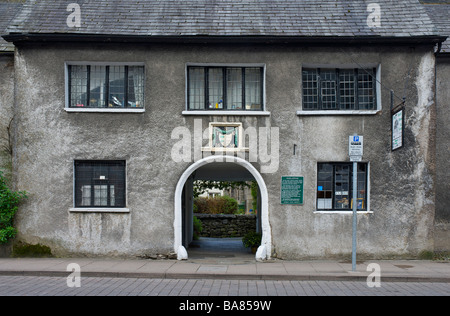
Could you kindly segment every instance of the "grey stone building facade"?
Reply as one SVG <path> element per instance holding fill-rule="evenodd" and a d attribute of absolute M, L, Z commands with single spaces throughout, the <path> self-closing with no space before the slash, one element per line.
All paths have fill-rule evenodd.
<path fill-rule="evenodd" d="M 48 245 L 56 255 L 127 256 L 175 251 L 181 259 L 186 258 L 192 238 L 192 183 L 196 180 L 255 180 L 259 185 L 258 228 L 262 233 L 262 245 L 257 254 L 258 259 L 276 257 L 286 259 L 346 257 L 351 251 L 352 219 L 352 170 L 349 155 L 349 136 L 364 136 L 364 155 L 357 168 L 358 254 L 368 258 L 417 257 L 421 252 L 434 250 L 437 183 L 436 125 L 439 120 L 435 100 L 436 49 L 446 38 L 437 29 L 421 4 L 414 0 L 369 2 L 321 1 L 320 5 L 301 0 L 264 2 L 256 1 L 85 1 L 74 4 L 44 0 L 26 2 L 22 10 L 9 25 L 4 39 L 15 45 L 14 75 L 13 176 L 15 188 L 27 191 L 30 196 L 17 215 L 18 240 Z M 391 106 L 405 105 L 404 132 L 400 149 L 393 151 Z M 284 176 L 302 180 L 302 201 L 286 202 Z"/>
<path fill-rule="evenodd" d="M 436 55 L 436 107 L 437 111 L 436 132 L 436 185 L 435 246 L 435 251 L 447 251 L 450 247 L 450 209 L 449 205 L 450 197 L 450 183 L 448 180 L 448 176 L 450 168 L 449 156 L 450 150 L 450 128 L 448 124 L 450 117 L 450 43 L 448 39 L 441 46 Z M 443 34 L 450 35 L 450 3 L 426 4 L 426 9 L 439 31 Z"/>
<path fill-rule="evenodd" d="M 13 112 L 14 96 L 14 45 L 5 41 L 4 39 L 0 37 L 0 107 L 0 170 L 9 178 L 11 174 L 12 133 L 9 132 L 11 128 L 14 114 Z M 21 5 L 20 3 L 8 3 L 0 2 L 0 33 L 4 34 L 9 24 L 16 14 L 20 11 Z"/>

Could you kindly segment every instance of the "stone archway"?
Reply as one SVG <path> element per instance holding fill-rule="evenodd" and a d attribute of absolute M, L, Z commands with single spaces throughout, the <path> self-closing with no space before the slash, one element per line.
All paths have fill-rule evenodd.
<path fill-rule="evenodd" d="M 182 221 L 182 197 L 184 186 L 189 177 L 198 169 L 210 163 L 219 162 L 233 163 L 241 166 L 248 170 L 257 182 L 260 190 L 261 198 L 261 217 L 262 239 L 261 245 L 256 254 L 256 260 L 260 261 L 270 259 L 272 247 L 271 230 L 269 220 L 269 213 L 268 192 L 264 181 L 261 175 L 252 164 L 242 158 L 227 156 L 209 156 L 194 163 L 183 173 L 177 184 L 175 192 L 174 219 L 174 250 L 177 254 L 178 260 L 184 260 L 188 258 L 188 253 L 182 243 L 183 226 Z"/>

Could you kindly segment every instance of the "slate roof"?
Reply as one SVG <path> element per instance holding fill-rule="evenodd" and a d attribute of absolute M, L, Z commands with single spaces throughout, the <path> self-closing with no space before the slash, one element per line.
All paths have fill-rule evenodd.
<path fill-rule="evenodd" d="M 440 34 L 446 36 L 450 36 L 450 4 L 428 4 L 424 6 L 437 29 Z M 442 44 L 441 53 L 450 53 L 450 40 L 449 38 Z"/>
<path fill-rule="evenodd" d="M 72 0 L 81 6 L 81 28 L 70 28 L 67 24 L 67 18 L 71 12 L 67 12 L 67 5 L 72 1 L 38 0 L 27 0 L 22 11 L 12 22 L 7 30 L 11 34 L 31 34 L 104 35 L 148 37 L 187 37 L 191 36 L 218 37 L 229 36 L 244 37 L 331 37 L 335 38 L 356 37 L 385 37 L 406 38 L 438 35 L 436 28 L 418 0 L 357 0 L 353 1 L 343 0 L 195 0 L 188 1 L 172 0 Z M 377 2 L 381 8 L 381 28 L 368 27 L 368 3 Z"/>
<path fill-rule="evenodd" d="M 5 33 L 8 26 L 18 12 L 19 12 L 22 5 L 21 3 L 16 3 L 4 2 L 0 1 L 0 35 Z M 9 52 L 14 51 L 14 47 L 12 43 L 7 42 L 0 36 L 0 52 Z"/>

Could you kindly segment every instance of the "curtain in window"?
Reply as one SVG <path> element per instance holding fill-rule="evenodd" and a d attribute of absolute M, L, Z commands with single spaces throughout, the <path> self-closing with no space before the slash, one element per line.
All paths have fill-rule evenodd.
<path fill-rule="evenodd" d="M 242 68 L 227 68 L 227 109 L 242 109 Z"/>
<path fill-rule="evenodd" d="M 262 110 L 261 84 L 261 68 L 245 68 L 245 95 L 246 109 L 251 110 Z"/>
<path fill-rule="evenodd" d="M 205 106 L 205 72 L 203 67 L 198 67 L 194 68 L 189 68 L 189 109 L 194 110 L 204 110 Z"/>
<path fill-rule="evenodd" d="M 144 103 L 144 80 L 145 76 L 144 71 L 144 67 L 136 67 L 132 66 L 134 67 L 129 67 L 128 76 L 128 107 L 143 107 Z"/>

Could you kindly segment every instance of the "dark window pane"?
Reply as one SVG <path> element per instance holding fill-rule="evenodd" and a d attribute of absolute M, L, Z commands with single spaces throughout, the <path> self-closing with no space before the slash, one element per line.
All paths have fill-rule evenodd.
<path fill-rule="evenodd" d="M 303 96 L 303 110 L 372 110 L 376 109 L 376 71 L 373 69 L 360 69 L 356 70 L 352 69 L 303 69 L 302 74 Z"/>
<path fill-rule="evenodd" d="M 77 161 L 75 164 L 75 207 L 125 207 L 125 162 L 121 161 L 114 162 L 108 161 Z"/>
<path fill-rule="evenodd" d="M 333 187 L 333 164 L 318 164 L 318 181 L 317 194 L 318 202 L 317 209 L 332 209 Z"/>
<path fill-rule="evenodd" d="M 68 65 L 70 82 L 69 107 L 87 107 L 94 108 L 117 107 L 121 108 L 126 107 L 131 108 L 144 106 L 145 72 L 143 66 L 109 66 L 87 65 L 80 66 Z"/>
<path fill-rule="evenodd" d="M 250 67 L 252 68 L 240 67 L 188 67 L 188 110 L 204 110 L 205 108 L 209 110 L 263 110 L 263 75 L 262 68 Z"/>
<path fill-rule="evenodd" d="M 367 203 L 366 199 L 367 193 L 367 164 L 360 164 L 362 163 L 358 164 L 357 186 L 357 189 L 358 209 L 367 209 Z"/>
<path fill-rule="evenodd" d="M 106 66 L 90 66 L 90 99 L 89 106 L 96 108 L 101 108 L 105 107 L 106 102 L 105 98 L 106 94 Z"/>
<path fill-rule="evenodd" d="M 353 172 L 353 166 L 349 163 L 318 163 L 317 198 L 317 210 L 349 210 L 352 208 L 353 190 L 353 180 L 352 176 Z M 367 209 L 367 163 L 358 163 L 357 188 L 357 208 L 360 210 Z"/>
<path fill-rule="evenodd" d="M 125 107 L 125 66 L 111 66 L 109 70 L 109 107 Z"/>
<path fill-rule="evenodd" d="M 340 70 L 339 75 L 339 79 L 340 109 L 347 110 L 351 110 L 355 109 L 355 100 L 356 102 L 355 93 L 355 74 L 354 70 Z"/>
<path fill-rule="evenodd" d="M 375 74 L 372 70 L 366 70 L 360 69 L 358 72 L 358 96 L 359 108 L 363 110 L 372 110 L 376 108 L 375 103 L 376 98 L 375 97 L 375 82 L 374 78 Z"/>
<path fill-rule="evenodd" d="M 233 109 L 231 110 L 237 109 L 242 110 L 242 104 L 242 68 L 228 68 L 227 71 L 227 109 Z"/>
<path fill-rule="evenodd" d="M 87 91 L 88 73 L 87 66 L 77 66 L 73 65 L 69 67 L 71 68 L 70 75 L 70 107 L 87 107 Z"/>
<path fill-rule="evenodd" d="M 351 165 L 335 165 L 335 192 L 334 190 L 335 197 L 335 209 L 350 209 L 350 185 L 351 177 L 350 179 L 351 173 L 350 175 Z"/>
<path fill-rule="evenodd" d="M 322 109 L 336 109 L 336 103 L 337 99 L 336 92 L 336 72 L 333 70 L 322 70 L 320 74 L 321 86 L 321 93 Z"/>
<path fill-rule="evenodd" d="M 318 109 L 318 75 L 317 70 L 313 69 L 303 70 L 303 109 L 309 110 Z"/>

